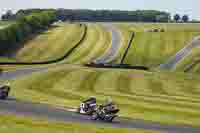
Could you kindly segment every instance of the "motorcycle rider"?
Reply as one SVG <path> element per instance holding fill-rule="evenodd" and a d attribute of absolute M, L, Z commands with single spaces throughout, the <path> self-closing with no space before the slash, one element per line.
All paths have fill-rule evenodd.
<path fill-rule="evenodd" d="M 117 109 L 116 105 L 113 103 L 111 99 L 106 99 L 104 103 L 105 104 L 100 105 L 98 109 L 97 108 L 96 112 L 93 113 L 91 117 L 92 120 L 99 120 L 97 119 L 107 121 L 109 122 L 113 122 L 111 121 L 116 117 L 118 116 L 116 115 L 119 111 L 119 109 Z"/>
<path fill-rule="evenodd" d="M 96 104 L 96 97 L 92 96 L 90 96 L 89 99 L 88 99 L 84 101 L 83 102 L 83 103 L 88 104 Z"/>
<path fill-rule="evenodd" d="M 110 99 L 106 99 L 104 104 L 100 105 L 100 110 L 104 112 L 103 113 L 107 114 L 110 113 L 112 113 L 110 112 L 116 109 L 116 106 L 112 100 L 113 99 L 108 98 Z"/>
<path fill-rule="evenodd" d="M 6 99 L 7 98 L 10 91 L 10 84 L 8 83 L 4 85 L 0 85 L 0 99 Z"/>

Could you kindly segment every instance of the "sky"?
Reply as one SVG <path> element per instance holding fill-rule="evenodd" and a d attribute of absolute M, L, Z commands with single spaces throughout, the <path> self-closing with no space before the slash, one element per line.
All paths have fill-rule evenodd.
<path fill-rule="evenodd" d="M 187 14 L 193 19 L 199 19 L 200 21 L 200 10 L 199 6 L 200 4 L 200 0 L 0 0 L 0 15 L 9 9 L 14 10 L 32 8 L 56 8 L 77 9 L 115 9 L 126 10 L 149 9 L 165 11 L 170 12 L 172 15 L 176 13 L 182 14 Z"/>

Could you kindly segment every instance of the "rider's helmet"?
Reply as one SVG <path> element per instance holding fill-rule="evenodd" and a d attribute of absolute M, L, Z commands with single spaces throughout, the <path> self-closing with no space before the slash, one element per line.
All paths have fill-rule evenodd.
<path fill-rule="evenodd" d="M 88 98 L 95 98 L 96 100 L 96 97 L 95 96 L 91 96 Z"/>
<path fill-rule="evenodd" d="M 89 99 L 89 101 L 96 102 L 96 97 L 94 96 L 90 96 Z"/>
<path fill-rule="evenodd" d="M 89 99 L 96 99 L 96 97 L 94 96 L 90 96 Z"/>
<path fill-rule="evenodd" d="M 6 86 L 10 86 L 10 83 L 8 82 L 4 85 Z"/>
<path fill-rule="evenodd" d="M 105 100 L 104 104 L 103 105 L 105 106 L 113 104 L 113 102 L 111 98 L 109 97 L 108 96 Z"/>

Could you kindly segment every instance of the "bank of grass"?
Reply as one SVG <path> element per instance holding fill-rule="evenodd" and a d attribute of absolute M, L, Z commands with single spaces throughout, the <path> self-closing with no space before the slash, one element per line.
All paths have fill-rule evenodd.
<path fill-rule="evenodd" d="M 84 26 L 80 26 L 80 24 L 72 24 L 62 23 L 58 25 L 56 25 L 57 27 L 52 28 L 48 31 L 43 34 L 38 36 L 32 40 L 28 41 L 24 48 L 23 48 L 17 53 L 16 58 L 19 60 L 31 62 L 32 61 L 44 61 L 56 59 L 62 56 L 68 51 L 76 44 L 77 44 L 83 35 L 84 31 Z M 95 59 L 99 57 L 112 45 L 111 42 L 111 33 L 107 31 L 106 30 L 106 29 L 99 24 L 88 24 L 87 27 L 87 32 L 85 37 L 80 45 L 72 52 L 70 56 L 63 60 L 62 63 L 67 63 L 82 64 L 90 62 Z"/>
<path fill-rule="evenodd" d="M 37 36 L 31 40 L 27 41 L 24 46 L 25 47 L 21 49 L 17 52 L 16 57 L 18 60 L 30 62 L 35 61 L 42 61 L 53 60 L 61 57 L 66 54 L 67 50 L 68 51 L 80 41 L 84 33 L 84 26 L 83 26 L 79 24 L 59 23 L 61 24 L 57 24 L 52 27 L 47 31 Z"/>
<path fill-rule="evenodd" d="M 21 61 L 34 62 L 51 60 L 56 59 L 62 56 L 78 42 L 81 38 L 84 31 L 83 25 L 81 28 L 79 24 L 70 24 L 62 23 L 58 25 L 58 26 L 51 29 L 46 33 L 38 36 L 34 39 L 27 42 L 26 46 L 17 53 L 16 57 L 19 62 Z M 111 38 L 111 33 L 106 30 L 102 25 L 98 24 L 88 24 L 87 29 L 88 29 L 85 37 L 82 42 L 71 54 L 71 55 L 62 61 L 57 63 L 83 64 L 88 63 L 103 55 L 111 46 L 112 45 Z M 27 67 L 26 65 L 11 65 L 13 66 L 7 65 L 2 65 L 0 67 L 6 71 L 15 70 L 19 68 L 22 68 Z M 5 59 L 2 61 L 11 61 Z M 33 66 L 28 66 L 32 67 L 37 66 L 35 65 Z"/>
<path fill-rule="evenodd" d="M 170 57 L 174 55 L 185 46 L 191 42 L 194 38 L 195 37 L 200 35 L 200 32 L 180 31 L 174 31 L 172 32 L 155 33 L 143 32 L 137 32 L 132 44 L 132 46 L 129 50 L 127 57 L 125 61 L 126 63 L 134 65 L 144 65 L 150 67 L 155 67 L 161 64 L 166 62 Z"/>
<path fill-rule="evenodd" d="M 49 132 L 56 133 L 68 133 L 66 132 L 75 133 L 85 133 L 83 132 L 92 133 L 112 133 L 110 132 L 117 133 L 122 133 L 120 132 L 127 133 L 133 132 L 136 133 L 155 133 L 154 131 L 150 131 L 137 129 L 126 129 L 118 128 L 100 127 L 96 126 L 91 124 L 92 125 L 87 124 L 67 123 L 50 122 L 46 120 L 45 120 L 23 117 L 18 117 L 11 115 L 0 115 L 0 132 L 5 133 L 18 133 L 16 132 L 25 133 L 36 133 L 34 132 L 41 133 L 51 133 Z"/>
<path fill-rule="evenodd" d="M 170 57 L 174 55 L 181 49 L 189 43 L 195 37 L 200 35 L 200 31 L 199 26 L 200 24 L 178 24 L 156 23 L 118 23 L 117 26 L 125 30 L 135 32 L 135 37 L 132 44 L 131 48 L 129 50 L 125 63 L 135 65 L 144 65 L 150 67 L 155 67 L 161 64 L 166 62 Z M 146 31 L 151 30 L 153 29 L 164 29 L 165 32 L 148 32 Z"/>
<path fill-rule="evenodd" d="M 88 28 L 86 37 L 79 47 L 76 49 L 74 51 L 64 62 L 66 63 L 79 64 L 83 64 L 88 63 L 94 60 L 104 54 L 104 52 L 106 52 L 112 44 L 111 39 L 111 33 L 107 31 L 104 27 L 99 24 L 88 24 Z"/>
<path fill-rule="evenodd" d="M 11 94 L 12 96 L 22 100 L 51 104 L 51 105 L 77 107 L 83 99 L 85 99 L 92 95 L 97 97 L 99 103 L 102 103 L 106 97 L 111 97 L 117 104 L 121 110 L 120 113 L 121 116 L 165 123 L 176 124 L 183 124 L 196 126 L 200 126 L 199 122 L 200 118 L 200 95 L 199 97 L 200 90 L 199 83 L 200 77 L 188 74 L 163 72 L 147 72 L 132 70 L 91 69 L 71 66 L 71 68 L 65 65 L 48 71 L 50 72 L 36 73 L 30 76 L 17 79 L 11 82 L 12 89 Z"/>

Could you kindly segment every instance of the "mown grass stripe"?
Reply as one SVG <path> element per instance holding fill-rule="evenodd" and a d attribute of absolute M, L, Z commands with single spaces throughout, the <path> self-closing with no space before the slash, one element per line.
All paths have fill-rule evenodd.
<path fill-rule="evenodd" d="M 86 52 L 88 51 L 84 52 L 88 55 L 81 58 L 76 62 L 82 64 L 89 63 L 90 63 L 90 62 L 95 60 L 101 56 L 109 49 L 112 44 L 111 43 L 111 33 L 107 31 L 106 30 L 103 26 L 99 25 L 95 25 L 95 27 L 97 30 L 99 34 L 98 36 L 98 40 L 96 40 L 96 42 L 92 44 L 92 47 L 90 47 L 90 50 L 88 49 L 90 51 Z"/>
<path fill-rule="evenodd" d="M 79 47 L 76 47 L 78 48 L 74 50 L 72 54 L 71 54 L 66 62 L 69 63 L 80 64 L 79 61 L 81 59 L 87 56 L 88 56 L 88 54 L 95 46 L 94 44 L 99 40 L 99 36 L 100 34 L 96 27 L 94 26 L 96 25 L 88 25 L 88 31 L 85 37 L 85 38 Z"/>
<path fill-rule="evenodd" d="M 114 96 L 119 98 L 126 99 L 129 101 L 134 101 L 135 103 L 135 101 L 147 103 L 152 104 L 166 106 L 168 109 L 167 105 L 168 106 L 175 108 L 181 108 L 190 109 L 199 110 L 200 107 L 198 103 L 187 102 L 183 101 L 177 101 L 166 99 L 155 98 L 140 96 L 132 94 L 130 94 L 130 95 L 118 92 L 114 93 L 109 93 L 109 92 L 106 94 L 103 95 L 108 95 L 112 97 L 114 97 Z"/>
<path fill-rule="evenodd" d="M 99 76 L 103 73 L 99 72 L 95 72 L 97 71 L 93 72 L 92 72 L 88 75 L 87 76 L 81 83 L 80 88 L 75 91 L 82 92 L 80 91 L 87 92 L 91 92 L 95 93 L 95 85 Z"/>
<path fill-rule="evenodd" d="M 118 82 L 115 84 L 118 84 L 117 88 L 117 92 L 118 91 L 122 93 L 132 94 L 130 93 L 132 93 L 130 87 L 130 75 L 126 75 L 120 74 L 119 79 L 118 77 Z"/>

